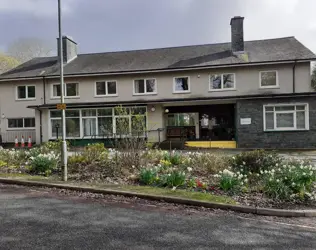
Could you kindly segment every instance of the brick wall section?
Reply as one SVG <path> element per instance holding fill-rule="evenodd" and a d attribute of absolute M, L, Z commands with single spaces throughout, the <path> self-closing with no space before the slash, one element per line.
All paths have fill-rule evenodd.
<path fill-rule="evenodd" d="M 237 102 L 237 122 L 236 126 L 238 147 L 241 148 L 316 148 L 316 98 L 287 98 L 273 99 L 251 100 L 243 100 Z M 270 104 L 278 104 L 281 103 L 309 103 L 309 131 L 291 131 L 269 132 L 263 132 L 263 105 Z M 251 125 L 240 125 L 240 118 L 251 118 Z"/>

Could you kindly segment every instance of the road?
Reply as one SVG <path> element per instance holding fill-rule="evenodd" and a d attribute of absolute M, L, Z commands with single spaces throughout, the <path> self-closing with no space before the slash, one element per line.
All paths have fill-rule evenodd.
<path fill-rule="evenodd" d="M 300 249 L 316 249 L 316 227 L 306 227 L 289 225 L 267 220 L 243 218 L 226 212 L 209 212 L 208 216 L 198 213 L 188 215 L 175 211 L 167 211 L 163 209 L 147 209 L 145 205 L 138 207 L 127 206 L 119 203 L 115 204 L 97 202 L 90 199 L 76 199 L 51 195 L 42 190 L 1 185 L 0 190 L 0 249 L 68 249 L 185 249 Z"/>

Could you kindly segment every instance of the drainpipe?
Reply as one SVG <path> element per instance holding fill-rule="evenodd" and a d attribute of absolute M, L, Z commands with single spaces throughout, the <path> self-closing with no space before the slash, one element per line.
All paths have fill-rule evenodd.
<path fill-rule="evenodd" d="M 44 75 L 43 78 L 43 101 L 44 103 L 42 104 L 46 104 L 46 79 Z"/>
<path fill-rule="evenodd" d="M 293 93 L 297 92 L 296 91 L 296 90 L 295 86 L 296 88 L 295 84 L 296 86 L 295 82 L 296 84 L 295 78 L 296 72 L 295 68 L 296 70 L 296 62 L 297 62 L 295 59 L 294 64 L 292 69 L 293 71 Z"/>

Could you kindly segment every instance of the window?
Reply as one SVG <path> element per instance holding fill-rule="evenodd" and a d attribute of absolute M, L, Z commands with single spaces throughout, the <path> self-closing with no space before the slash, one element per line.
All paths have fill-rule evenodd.
<path fill-rule="evenodd" d="M 235 74 L 231 73 L 227 73 L 223 74 L 216 74 L 210 75 L 210 91 L 223 90 L 235 89 Z"/>
<path fill-rule="evenodd" d="M 104 82 L 96 82 L 96 95 L 99 96 L 116 96 L 117 94 L 117 85 L 116 81 L 108 81 Z"/>
<path fill-rule="evenodd" d="M 8 121 L 8 128 L 14 129 L 21 128 L 35 128 L 35 118 L 9 118 Z"/>
<path fill-rule="evenodd" d="M 17 98 L 18 100 L 29 99 L 35 99 L 35 86 L 18 86 L 17 89 Z"/>
<path fill-rule="evenodd" d="M 72 110 L 70 109 L 66 110 L 66 138 L 96 138 L 113 137 L 115 133 L 118 136 L 124 135 L 125 136 L 130 136 L 131 134 L 135 136 L 144 136 L 145 134 L 147 118 L 147 107 L 138 106 L 136 107 L 105 108 L 93 109 L 80 109 Z M 50 110 L 50 138 L 52 139 L 57 138 L 57 132 L 59 139 L 62 135 L 61 116 L 61 111 L 57 110 Z"/>
<path fill-rule="evenodd" d="M 79 95 L 79 84 L 77 83 L 65 83 L 65 96 L 68 97 L 78 97 Z M 61 95 L 61 91 L 60 84 L 55 84 L 53 85 L 52 86 L 52 92 L 53 96 L 51 97 L 60 97 Z"/>
<path fill-rule="evenodd" d="M 176 113 L 172 114 L 168 114 L 167 125 L 168 126 L 195 126 L 195 113 Z"/>
<path fill-rule="evenodd" d="M 268 105 L 264 106 L 264 131 L 291 130 L 309 130 L 309 125 L 308 104 L 290 104 L 288 105 Z"/>
<path fill-rule="evenodd" d="M 134 80 L 134 95 L 151 94 L 156 94 L 157 92 L 157 86 L 156 79 L 136 79 L 138 80 Z"/>
<path fill-rule="evenodd" d="M 277 71 L 263 71 L 259 73 L 260 79 L 260 88 L 269 88 L 278 87 L 278 76 Z"/>
<path fill-rule="evenodd" d="M 174 93 L 181 93 L 190 92 L 190 86 L 189 77 L 177 77 L 175 78 L 174 79 Z"/>

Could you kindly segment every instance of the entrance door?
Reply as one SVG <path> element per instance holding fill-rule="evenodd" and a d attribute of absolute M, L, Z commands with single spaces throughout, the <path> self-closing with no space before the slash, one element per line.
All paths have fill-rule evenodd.
<path fill-rule="evenodd" d="M 122 116 L 118 117 L 114 117 L 115 120 L 114 125 L 114 133 L 118 136 L 125 136 L 129 135 L 131 129 L 130 126 L 130 117 L 128 116 Z"/>

